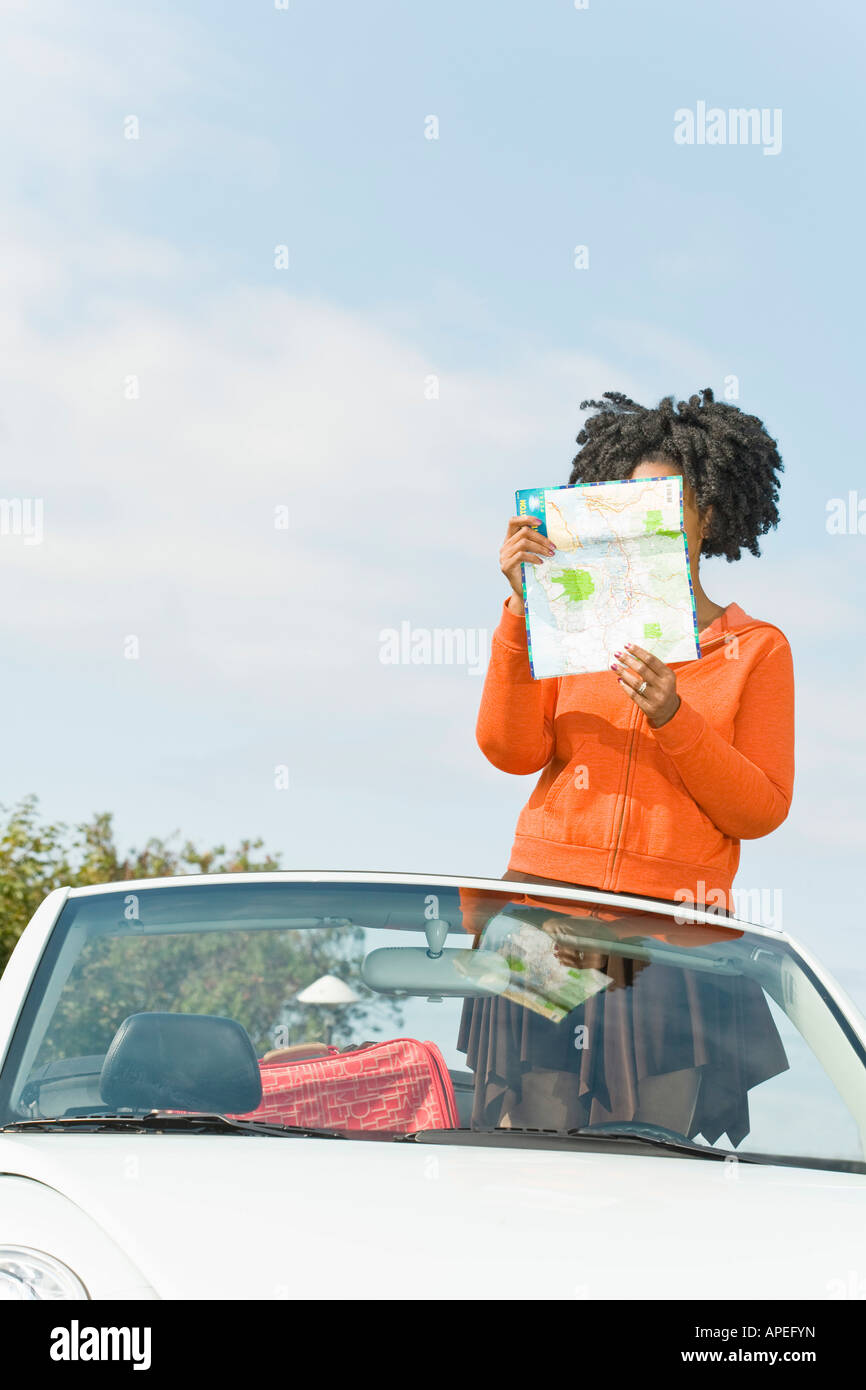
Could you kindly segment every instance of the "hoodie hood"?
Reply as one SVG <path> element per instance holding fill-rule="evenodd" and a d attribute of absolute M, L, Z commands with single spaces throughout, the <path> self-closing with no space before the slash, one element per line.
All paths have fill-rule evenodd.
<path fill-rule="evenodd" d="M 775 625 L 753 617 L 746 613 L 737 603 L 730 603 L 718 617 L 698 635 L 702 656 L 724 644 L 726 640 L 730 640 L 731 633 L 739 635 L 755 629 L 766 629 L 775 631 L 783 636 L 780 630 Z M 678 667 L 689 663 L 675 663 Z"/>

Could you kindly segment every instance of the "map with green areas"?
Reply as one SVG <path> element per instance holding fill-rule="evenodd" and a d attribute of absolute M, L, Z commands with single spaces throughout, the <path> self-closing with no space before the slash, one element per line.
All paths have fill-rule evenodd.
<path fill-rule="evenodd" d="M 486 956 L 490 964 L 504 962 L 508 972 L 503 980 L 498 970 L 490 975 L 498 982 L 497 994 L 515 1004 L 541 1015 L 555 1023 L 561 1023 L 572 1010 L 613 983 L 612 977 L 594 968 L 577 969 L 563 965 L 556 953 L 556 940 L 542 928 L 516 919 L 504 912 L 488 921 L 477 950 L 455 953 L 455 968 L 470 978 Z"/>
<path fill-rule="evenodd" d="M 564 571 L 560 574 L 550 576 L 553 583 L 562 585 L 569 599 L 575 602 L 582 602 L 595 592 L 595 587 L 590 574 L 585 570 L 576 569 Z"/>
<path fill-rule="evenodd" d="M 557 552 L 540 563 L 523 565 L 523 582 L 531 671 L 536 679 L 608 671 L 616 653 L 627 642 L 636 642 L 668 664 L 701 657 L 683 522 L 682 478 L 675 475 L 521 491 L 517 493 L 518 515 L 538 515 Z"/>

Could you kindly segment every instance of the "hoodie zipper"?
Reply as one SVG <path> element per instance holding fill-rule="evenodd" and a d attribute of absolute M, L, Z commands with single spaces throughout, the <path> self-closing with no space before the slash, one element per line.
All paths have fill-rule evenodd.
<path fill-rule="evenodd" d="M 634 715 L 628 744 L 625 779 L 622 796 L 620 812 L 613 849 L 613 854 L 608 873 L 608 886 L 612 886 L 614 881 L 614 872 L 619 851 L 625 814 L 628 800 L 629 785 L 635 737 L 641 713 L 637 706 L 634 706 Z"/>
<path fill-rule="evenodd" d="M 611 888 L 614 883 L 614 873 L 619 853 L 626 810 L 628 802 L 629 788 L 635 739 L 642 712 L 638 707 L 634 706 L 634 721 L 631 725 L 626 764 L 626 773 L 619 818 L 613 848 L 613 854 L 607 876 L 607 882 L 606 887 Z M 702 656 L 724 640 L 724 633 L 719 633 L 709 644 L 701 646 Z"/>
<path fill-rule="evenodd" d="M 613 853 L 606 879 L 605 888 L 612 888 L 614 884 L 614 874 L 619 853 L 628 799 L 635 739 L 642 712 L 635 705 L 634 710 L 635 719 L 631 727 L 627 753 L 626 773 L 619 818 L 613 848 Z M 724 621 L 720 630 L 705 643 L 700 644 L 702 658 L 719 646 L 724 646 L 728 632 L 733 632 L 737 638 L 754 627 L 763 625 L 746 614 L 741 615 L 745 620 L 740 627 L 732 626 L 725 609 Z"/>

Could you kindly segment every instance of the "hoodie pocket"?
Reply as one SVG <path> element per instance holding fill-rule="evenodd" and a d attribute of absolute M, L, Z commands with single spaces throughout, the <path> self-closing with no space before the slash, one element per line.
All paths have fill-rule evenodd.
<path fill-rule="evenodd" d="M 545 816 L 555 813 L 555 809 L 567 782 L 572 775 L 574 766 L 574 760 L 570 760 L 556 777 L 550 787 L 544 799 L 543 808 Z"/>
<path fill-rule="evenodd" d="M 526 832 L 560 844 L 571 844 L 593 849 L 610 849 L 614 824 L 621 808 L 624 791 L 624 744 L 611 736 L 603 740 L 591 734 L 572 745 L 568 762 L 555 777 L 545 794 L 540 817 L 531 831 L 526 824 Z M 587 775 L 580 775 L 585 766 Z"/>
<path fill-rule="evenodd" d="M 555 817 L 559 803 L 569 783 L 573 778 L 577 769 L 581 765 L 580 756 L 586 741 L 582 739 L 573 748 L 569 760 L 560 772 L 554 779 L 544 799 L 543 810 L 546 825 L 549 817 Z"/>
<path fill-rule="evenodd" d="M 695 800 L 674 768 L 654 749 L 638 766 L 632 788 L 631 809 L 627 830 L 629 848 L 652 858 L 666 859 L 708 867 L 727 861 L 731 842 Z"/>

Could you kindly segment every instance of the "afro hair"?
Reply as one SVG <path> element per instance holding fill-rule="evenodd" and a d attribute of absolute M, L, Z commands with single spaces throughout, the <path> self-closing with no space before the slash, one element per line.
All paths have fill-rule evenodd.
<path fill-rule="evenodd" d="M 581 401 L 581 410 L 594 409 L 599 412 L 587 418 L 575 440 L 582 447 L 573 460 L 569 483 L 588 483 L 627 478 L 639 463 L 665 461 L 676 464 L 693 490 L 700 515 L 713 508 L 700 553 L 705 556 L 725 556 L 728 561 L 738 560 L 744 548 L 757 557 L 760 553 L 758 538 L 778 524 L 779 479 L 783 466 L 777 446 L 757 417 L 742 413 L 737 407 L 716 401 L 709 387 L 677 404 L 672 396 L 664 397 L 654 409 L 643 407 L 616 390 L 605 392 L 602 400 Z"/>

